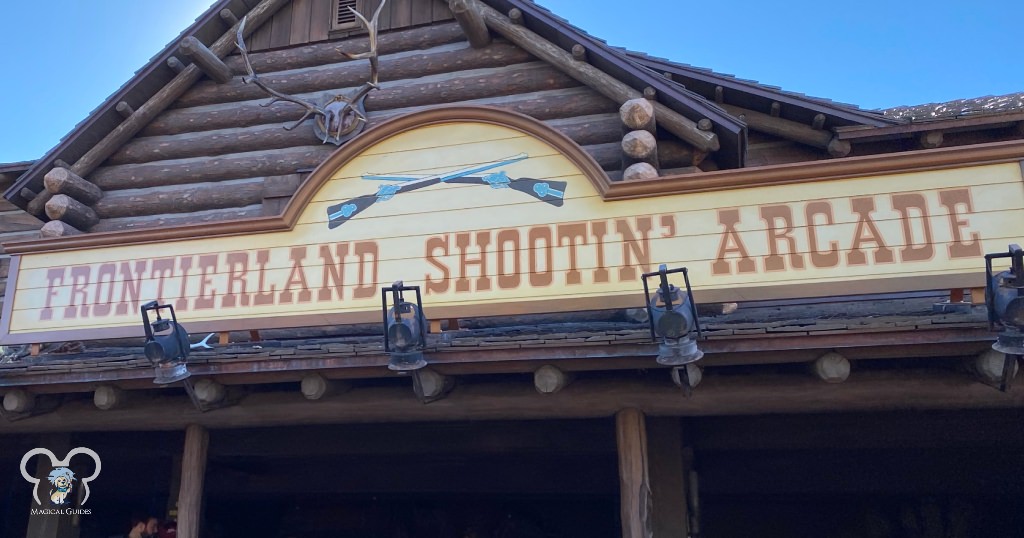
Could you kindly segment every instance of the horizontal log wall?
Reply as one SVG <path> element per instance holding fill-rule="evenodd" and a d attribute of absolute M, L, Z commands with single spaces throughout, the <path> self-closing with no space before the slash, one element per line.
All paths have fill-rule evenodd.
<path fill-rule="evenodd" d="M 290 131 L 283 129 L 301 115 L 303 110 L 290 102 L 264 106 L 270 98 L 253 85 L 241 82 L 245 71 L 241 59 L 235 54 L 225 59 L 234 76 L 227 84 L 200 81 L 87 178 L 106 193 L 93 208 L 102 221 L 92 231 L 122 230 L 191 222 L 214 222 L 248 216 L 276 214 L 288 198 L 267 199 L 263 188 L 266 178 L 285 176 L 316 167 L 338 148 L 315 137 L 311 120 Z M 620 169 L 620 130 L 617 104 L 506 41 L 498 38 L 483 48 L 471 48 L 457 23 L 446 22 L 382 34 L 379 39 L 381 87 L 365 99 L 369 127 L 401 115 L 445 104 L 489 105 L 533 116 L 569 137 L 591 154 L 603 168 L 612 173 Z M 274 88 L 313 101 L 322 95 L 354 90 L 370 74 L 366 61 L 350 61 L 342 52 L 360 52 L 368 46 L 365 36 L 339 41 L 323 42 L 251 54 L 251 62 L 261 78 Z M 693 154 L 687 145 L 665 140 L 658 155 L 666 167 L 677 168 L 692 165 Z"/>
<path fill-rule="evenodd" d="M 253 34 L 250 45 L 252 50 L 260 50 L 297 45 L 326 40 L 331 36 L 330 23 L 332 14 L 332 0 L 295 0 L 277 13 L 270 23 L 262 27 Z M 382 32 L 453 19 L 453 15 L 444 0 L 388 0 L 380 15 L 378 29 Z M 357 4 L 357 8 L 368 20 L 380 4 L 379 0 L 360 0 Z M 362 33 L 365 31 L 360 27 L 351 33 Z"/>

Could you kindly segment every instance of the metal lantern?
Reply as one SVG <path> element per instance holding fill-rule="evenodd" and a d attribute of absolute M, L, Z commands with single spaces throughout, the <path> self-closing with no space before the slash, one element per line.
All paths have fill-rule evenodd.
<path fill-rule="evenodd" d="M 385 349 L 390 355 L 388 368 L 395 371 L 409 371 L 421 369 L 427 365 L 423 355 L 423 350 L 426 346 L 427 320 L 423 314 L 422 303 L 419 286 L 405 286 L 401 280 L 388 287 L 382 288 L 382 308 L 384 327 Z M 405 291 L 415 291 L 416 303 L 405 301 L 404 295 Z M 387 295 L 392 294 L 392 305 L 389 309 Z"/>
<path fill-rule="evenodd" d="M 656 360 L 662 365 L 679 366 L 695 362 L 703 358 L 703 352 L 697 347 L 697 340 L 703 336 L 701 330 L 686 267 L 668 270 L 666 265 L 662 264 L 657 272 L 642 275 L 652 338 L 659 342 L 659 353 Z M 668 282 L 668 274 L 683 273 L 685 291 Z M 652 295 L 647 279 L 654 276 L 659 276 L 659 286 Z"/>
<path fill-rule="evenodd" d="M 190 349 L 189 336 L 187 332 L 177 321 L 173 307 L 169 305 L 159 305 L 155 300 L 141 306 L 141 312 L 146 338 L 144 349 L 144 354 L 155 367 L 155 374 L 154 383 L 161 384 L 168 384 L 183 380 L 190 376 L 186 364 Z M 170 318 L 163 318 L 160 312 L 165 309 L 170 312 Z M 150 312 L 155 313 L 156 319 L 150 322 Z"/>
<path fill-rule="evenodd" d="M 992 347 L 996 351 L 1005 354 L 1004 364 L 999 389 L 1003 391 L 1008 390 L 1014 372 L 1017 356 L 1024 355 L 1024 279 L 1024 252 L 1018 244 L 1010 244 L 1007 252 L 1002 253 L 986 254 L 986 304 L 990 326 L 994 331 L 999 325 L 1002 329 Z M 1010 258 L 1010 269 L 993 275 L 992 259 Z"/>

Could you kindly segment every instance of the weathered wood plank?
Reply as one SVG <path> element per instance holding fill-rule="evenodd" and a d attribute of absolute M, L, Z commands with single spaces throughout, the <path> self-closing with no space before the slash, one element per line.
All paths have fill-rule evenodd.
<path fill-rule="evenodd" d="M 481 50 L 473 49 L 462 44 L 452 43 L 425 50 L 407 51 L 381 56 L 379 60 L 382 89 L 387 89 L 387 83 L 458 71 L 506 66 L 530 61 L 531 56 L 520 48 L 504 43 Z M 276 90 L 290 95 L 333 90 L 360 86 L 368 77 L 368 68 L 364 62 L 343 62 L 318 67 L 293 70 L 282 73 L 269 73 L 259 77 L 269 86 Z M 267 94 L 253 84 L 247 84 L 239 77 L 224 85 L 200 84 L 180 98 L 174 106 L 182 108 L 267 98 Z"/>
<path fill-rule="evenodd" d="M 410 26 L 412 22 L 412 0 L 389 0 L 391 7 L 391 29 L 395 29 L 404 28 Z M 424 0 L 418 0 L 422 2 Z"/>
<path fill-rule="evenodd" d="M 434 0 L 416 0 L 412 2 L 411 15 L 411 25 L 420 25 L 428 23 L 432 21 Z"/>
<path fill-rule="evenodd" d="M 578 82 L 546 64 L 538 62 L 507 67 L 475 70 L 434 76 L 386 85 L 379 90 L 370 93 L 366 100 L 366 108 L 368 112 L 399 108 L 460 102 L 507 95 L 575 87 Z M 277 103 L 268 107 L 259 106 L 262 100 L 168 111 L 150 123 L 144 135 L 172 134 L 184 131 L 209 130 L 290 121 L 301 115 L 301 109 L 291 103 Z"/>
<path fill-rule="evenodd" d="M 309 38 L 311 42 L 326 40 L 329 36 L 331 11 L 331 0 L 312 0 Z"/>
<path fill-rule="evenodd" d="M 159 214 L 184 213 L 216 209 L 243 207 L 261 203 L 263 196 L 264 178 L 253 178 L 213 183 L 203 183 L 184 186 L 166 186 L 138 189 L 132 189 L 108 192 L 106 197 L 92 207 L 102 219 L 108 218 L 129 217 Z"/>
<path fill-rule="evenodd" d="M 309 42 L 310 38 L 311 16 L 313 0 L 293 0 L 292 7 L 292 14 L 289 45 L 305 44 Z"/>
<path fill-rule="evenodd" d="M 433 0 L 432 4 L 432 21 L 435 22 L 449 21 L 454 19 L 454 15 L 451 11 L 446 1 L 447 0 Z"/>
<path fill-rule="evenodd" d="M 284 47 L 289 45 L 291 37 L 291 29 L 292 13 L 294 0 L 281 8 L 274 16 L 271 22 L 271 34 L 269 46 L 272 48 Z"/>
<path fill-rule="evenodd" d="M 248 43 L 253 51 L 257 51 L 267 49 L 270 47 L 270 41 L 272 28 L 271 24 L 268 23 L 263 25 L 255 31 L 252 34 Z"/>
<path fill-rule="evenodd" d="M 260 216 L 262 212 L 260 205 L 254 205 L 241 208 L 236 208 L 202 211 L 191 213 L 105 219 L 99 222 L 91 231 L 96 232 L 133 230 L 156 227 L 177 226 L 196 224 L 205 224 L 229 221 Z"/>
<path fill-rule="evenodd" d="M 38 230 L 44 223 L 37 218 L 19 209 L 0 212 L 0 233 L 29 231 L 32 230 Z"/>
<path fill-rule="evenodd" d="M 134 165 L 124 165 L 107 167 L 97 170 L 92 177 L 93 182 L 106 191 L 225 180 L 230 179 L 292 174 L 301 169 L 314 168 L 337 148 L 332 145 L 318 145 L 257 152 L 232 154 L 206 158 L 193 158 Z"/>

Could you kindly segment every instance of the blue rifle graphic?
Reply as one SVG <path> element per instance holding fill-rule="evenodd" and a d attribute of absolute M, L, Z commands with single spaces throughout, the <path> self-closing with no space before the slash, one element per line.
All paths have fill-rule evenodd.
<path fill-rule="evenodd" d="M 546 181 L 529 178 L 509 178 L 504 171 L 482 174 L 490 170 L 528 159 L 528 154 L 522 153 L 508 158 L 449 172 L 429 175 L 411 175 L 397 176 L 368 174 L 361 177 L 366 180 L 391 181 L 399 183 L 380 186 L 375 194 L 360 196 L 327 208 L 330 229 L 338 227 L 377 202 L 384 202 L 399 194 L 441 183 L 476 184 L 487 185 L 495 189 L 510 189 L 522 192 L 558 208 L 563 205 L 566 181 Z"/>

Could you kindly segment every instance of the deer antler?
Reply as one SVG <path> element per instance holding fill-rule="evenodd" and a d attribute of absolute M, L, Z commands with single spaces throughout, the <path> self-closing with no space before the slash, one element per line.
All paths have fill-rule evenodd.
<path fill-rule="evenodd" d="M 284 129 L 291 130 L 302 124 L 310 115 L 326 115 L 327 113 L 323 108 L 315 104 L 280 92 L 271 88 L 258 78 L 250 60 L 247 49 L 244 43 L 243 34 L 247 17 L 243 17 L 236 34 L 236 44 L 242 56 L 248 75 L 242 79 L 244 83 L 253 83 L 272 97 L 271 101 L 260 106 L 270 106 L 276 102 L 281 101 L 290 102 L 302 106 L 305 110 L 304 114 L 294 123 Z"/>

